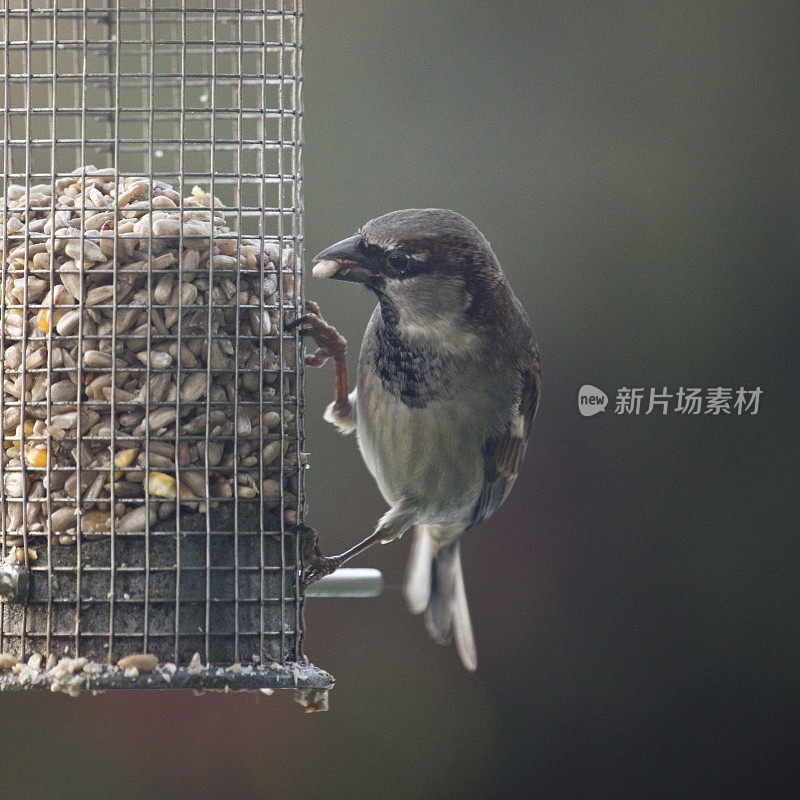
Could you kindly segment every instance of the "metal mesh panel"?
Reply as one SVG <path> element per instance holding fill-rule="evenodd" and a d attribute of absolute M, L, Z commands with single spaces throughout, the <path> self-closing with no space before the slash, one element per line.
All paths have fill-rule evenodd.
<path fill-rule="evenodd" d="M 25 2 L 6 0 L 0 20 L 3 65 L 2 286 L 0 341 L 2 536 L 0 555 L 7 571 L 17 564 L 30 576 L 27 602 L 0 602 L 0 650 L 24 659 L 34 652 L 114 662 L 127 653 L 150 651 L 162 661 L 187 662 L 195 651 L 212 664 L 301 661 L 300 545 L 292 527 L 303 516 L 303 378 L 298 333 L 284 333 L 283 324 L 301 309 L 301 12 L 299 0 L 270 9 L 259 1 L 158 2 L 151 0 Z"/>

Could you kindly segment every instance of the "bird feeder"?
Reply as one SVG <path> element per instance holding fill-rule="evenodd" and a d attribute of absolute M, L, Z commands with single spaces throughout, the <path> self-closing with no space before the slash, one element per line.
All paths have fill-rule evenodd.
<path fill-rule="evenodd" d="M 0 689 L 104 690 L 112 688 L 327 689 L 332 676 L 308 664 L 303 653 L 302 541 L 296 527 L 304 518 L 303 362 L 299 334 L 283 329 L 303 309 L 301 118 L 302 13 L 300 0 L 269 8 L 261 0 L 157 3 L 152 0 L 6 2 L 0 18 L 3 63 L 2 296 L 0 303 L 0 469 L 2 532 L 0 555 Z"/>

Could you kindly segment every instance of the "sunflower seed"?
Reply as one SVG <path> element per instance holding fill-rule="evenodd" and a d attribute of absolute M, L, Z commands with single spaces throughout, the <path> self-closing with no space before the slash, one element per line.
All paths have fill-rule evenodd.
<path fill-rule="evenodd" d="M 147 420 L 147 428 L 152 431 L 157 430 L 170 422 L 174 421 L 175 416 L 175 412 L 174 408 L 167 408 L 161 407 L 152 412 Z"/>
<path fill-rule="evenodd" d="M 54 403 L 75 402 L 77 397 L 77 386 L 69 380 L 63 380 L 51 385 L 49 393 L 51 402 Z"/>
<path fill-rule="evenodd" d="M 102 352 L 98 350 L 86 350 L 83 355 L 83 365 L 85 369 L 90 369 L 107 368 L 112 366 L 112 357 L 110 354 Z"/>
<path fill-rule="evenodd" d="M 114 294 L 114 286 L 100 286 L 89 290 L 86 294 L 85 301 L 87 305 L 91 306 L 106 303 L 111 300 Z"/>
<path fill-rule="evenodd" d="M 55 532 L 62 532 L 75 527 L 76 521 L 76 509 L 73 507 L 62 507 L 53 512 L 51 516 L 51 530 Z"/>
<path fill-rule="evenodd" d="M 194 402 L 200 398 L 205 392 L 207 383 L 207 375 L 204 373 L 196 372 L 189 375 L 182 380 L 180 393 L 181 399 L 185 402 Z"/>
<path fill-rule="evenodd" d="M 67 241 L 64 247 L 64 253 L 69 257 L 76 261 L 91 262 L 104 262 L 108 259 L 98 244 L 85 237 L 82 238 L 79 231 L 78 236 Z M 92 265 L 86 264 L 87 268 Z"/>
<path fill-rule="evenodd" d="M 79 309 L 68 311 L 56 322 L 56 329 L 59 335 L 64 336 L 72 335 L 79 327 L 81 319 L 81 313 Z"/>
<path fill-rule="evenodd" d="M 156 369 L 168 369 L 172 364 L 172 356 L 167 352 L 153 350 L 149 354 L 145 352 L 140 352 L 136 354 L 137 358 L 145 365 L 149 362 L 150 366 Z"/>
<path fill-rule="evenodd" d="M 149 510 L 143 505 L 131 511 L 118 520 L 116 527 L 118 531 L 125 532 L 144 532 L 148 521 L 151 525 L 155 523 L 157 519 L 157 510 L 151 506 Z"/>
<path fill-rule="evenodd" d="M 125 191 L 118 196 L 118 206 L 121 208 L 128 205 L 132 200 L 147 195 L 149 192 L 149 185 L 147 181 L 141 180 L 143 181 L 138 181 L 129 186 Z"/>
<path fill-rule="evenodd" d="M 132 654 L 121 659 L 117 662 L 117 666 L 124 670 L 135 669 L 137 674 L 152 672 L 159 662 L 155 655 L 146 653 L 141 654 Z"/>
<path fill-rule="evenodd" d="M 153 298 L 154 302 L 160 305 L 164 305 L 168 302 L 174 283 L 174 278 L 169 275 L 163 275 L 159 280 L 153 291 Z"/>

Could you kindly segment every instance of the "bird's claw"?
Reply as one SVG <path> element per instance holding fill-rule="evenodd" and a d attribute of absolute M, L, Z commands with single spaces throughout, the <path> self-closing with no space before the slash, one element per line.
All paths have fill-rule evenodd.
<path fill-rule="evenodd" d="M 338 569 L 339 565 L 338 560 L 334 557 L 327 557 L 321 556 L 312 562 L 307 563 L 301 582 L 302 588 L 306 589 L 310 586 Z"/>
<path fill-rule="evenodd" d="M 305 589 L 336 570 L 341 565 L 338 557 L 327 557 L 323 555 L 318 543 L 318 534 L 314 529 L 304 525 L 302 530 L 303 540 L 303 546 L 305 567 L 301 581 L 301 587 Z"/>
<path fill-rule="evenodd" d="M 347 345 L 347 341 L 334 327 L 330 325 L 322 318 L 319 306 L 316 302 L 308 300 L 305 305 L 307 313 L 287 324 L 285 329 L 290 332 L 299 326 L 304 334 L 309 334 L 318 348 L 315 353 L 306 355 L 305 360 L 309 366 L 321 367 L 331 358 L 339 361 L 345 357 Z"/>

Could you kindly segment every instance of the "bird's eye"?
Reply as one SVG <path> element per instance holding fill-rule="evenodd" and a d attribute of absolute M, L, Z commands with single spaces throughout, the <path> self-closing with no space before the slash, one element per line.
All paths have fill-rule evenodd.
<path fill-rule="evenodd" d="M 394 270 L 400 272 L 407 271 L 411 264 L 411 257 L 406 253 L 401 250 L 392 250 L 387 257 L 387 264 Z"/>

